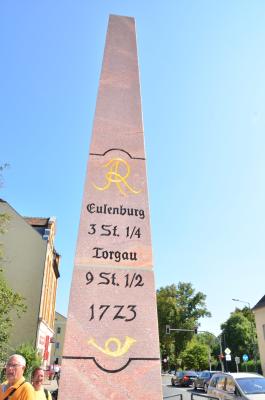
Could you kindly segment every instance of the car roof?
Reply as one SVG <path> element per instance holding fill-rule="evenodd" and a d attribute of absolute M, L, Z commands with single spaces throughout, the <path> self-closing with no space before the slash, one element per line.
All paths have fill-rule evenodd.
<path fill-rule="evenodd" d="M 223 371 L 218 370 L 220 371 L 216 370 L 218 371 L 213 370 L 209 371 L 211 370 L 204 370 L 200 372 L 202 372 L 216 373 L 220 373 Z"/>
<path fill-rule="evenodd" d="M 240 372 L 237 373 L 233 372 L 229 373 L 229 372 L 227 373 L 225 372 L 220 374 L 228 375 L 232 376 L 234 379 L 241 378 L 249 378 L 253 377 L 260 378 L 265 378 L 261 375 L 256 373 Z"/>
<path fill-rule="evenodd" d="M 263 378 L 263 376 L 259 374 L 255 373 L 240 372 L 236 373 L 231 373 L 229 374 L 235 378 L 245 378 L 252 377 Z"/>

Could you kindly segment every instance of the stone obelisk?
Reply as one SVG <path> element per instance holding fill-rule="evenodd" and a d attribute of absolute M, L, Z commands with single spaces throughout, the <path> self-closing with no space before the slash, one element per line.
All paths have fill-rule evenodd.
<path fill-rule="evenodd" d="M 152 400 L 162 400 L 162 392 L 157 316 L 151 242 L 145 154 L 135 27 L 134 18 L 110 15 L 95 114 L 81 213 L 63 355 L 62 371 L 59 392 L 59 400 L 113 400 L 137 399 Z"/>

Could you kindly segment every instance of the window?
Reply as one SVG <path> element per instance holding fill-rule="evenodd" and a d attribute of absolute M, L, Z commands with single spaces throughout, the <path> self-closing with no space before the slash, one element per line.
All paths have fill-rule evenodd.
<path fill-rule="evenodd" d="M 61 327 L 57 327 L 57 334 L 60 334 L 61 332 Z"/>
<path fill-rule="evenodd" d="M 219 390 L 224 390 L 225 376 L 219 376 L 217 381 L 216 388 Z"/>
<path fill-rule="evenodd" d="M 218 378 L 217 376 L 215 377 L 213 377 L 210 383 L 211 387 L 216 387 L 217 382 Z"/>
<path fill-rule="evenodd" d="M 238 377 L 237 382 L 245 394 L 256 394 L 265 393 L 265 378 L 263 377 L 254 377 L 256 376 L 249 378 L 239 378 Z"/>
<path fill-rule="evenodd" d="M 226 390 L 229 394 L 230 393 L 234 394 L 235 392 L 235 383 L 232 377 L 228 376 L 226 382 Z"/>
<path fill-rule="evenodd" d="M 59 349 L 60 345 L 59 341 L 58 343 L 57 341 L 55 345 L 56 349 Z"/>

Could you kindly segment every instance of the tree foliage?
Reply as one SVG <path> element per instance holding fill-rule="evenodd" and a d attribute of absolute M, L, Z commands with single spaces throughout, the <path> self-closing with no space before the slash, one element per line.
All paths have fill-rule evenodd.
<path fill-rule="evenodd" d="M 3 172 L 7 167 L 8 169 L 9 165 L 8 163 L 3 163 L 5 164 L 0 164 L 0 187 L 2 187 L 3 183 Z"/>
<path fill-rule="evenodd" d="M 11 288 L 9 286 L 4 276 L 3 268 L 1 270 L 1 264 L 3 261 L 4 255 L 4 251 L 2 243 L 0 241 L 0 362 L 4 362 L 6 358 L 9 349 L 8 346 L 8 342 L 10 335 L 10 331 L 13 325 L 13 320 L 14 316 L 20 317 L 22 313 L 26 311 L 26 307 L 22 296 Z M 6 232 L 9 219 L 9 216 L 3 213 L 0 213 L 0 236 Z M 2 172 L 6 165 L 0 167 L 0 185 L 1 187 Z"/>
<path fill-rule="evenodd" d="M 21 295 L 17 293 L 12 289 L 8 285 L 4 277 L 2 269 L 0 272 L 0 360 L 4 361 L 8 352 L 8 342 L 10 334 L 10 331 L 13 325 L 14 314 L 19 318 L 23 312 L 26 311 L 26 307 L 24 303 L 24 300 Z"/>
<path fill-rule="evenodd" d="M 194 330 L 195 327 L 199 325 L 199 319 L 203 317 L 207 317 L 211 316 L 210 312 L 207 310 L 205 301 L 206 297 L 201 291 L 196 293 L 191 283 L 178 282 L 178 285 L 173 284 L 165 287 L 161 287 L 157 292 L 157 300 L 158 316 L 161 351 L 162 356 L 167 355 L 170 360 L 170 364 L 176 364 L 180 354 L 194 335 L 194 332 L 176 332 L 172 331 L 170 335 L 166 335 L 166 325 L 170 325 L 174 329 L 187 329 Z"/>
<path fill-rule="evenodd" d="M 222 331 L 222 335 L 224 339 L 226 344 L 230 349 L 233 356 L 237 356 L 241 357 L 244 353 L 248 354 L 250 358 L 253 358 L 257 345 L 257 339 L 254 318 L 252 311 L 246 306 L 243 310 L 237 309 L 231 313 L 229 318 L 221 326 Z"/>
<path fill-rule="evenodd" d="M 40 366 L 41 364 L 42 359 L 41 357 L 34 346 L 30 343 L 23 343 L 15 350 L 15 354 L 19 354 L 23 356 L 26 360 L 26 369 L 24 375 L 26 379 L 30 380 L 32 372 L 35 368 Z"/>
<path fill-rule="evenodd" d="M 200 343 L 198 339 L 193 338 L 187 345 L 185 349 L 185 350 L 180 353 L 181 365 L 183 369 L 203 370 L 209 368 L 209 357 L 210 351 L 209 347 L 205 344 Z"/>

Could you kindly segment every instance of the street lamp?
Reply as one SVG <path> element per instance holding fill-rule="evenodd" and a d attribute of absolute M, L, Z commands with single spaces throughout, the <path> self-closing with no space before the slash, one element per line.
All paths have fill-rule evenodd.
<path fill-rule="evenodd" d="M 255 336 L 255 327 L 252 322 L 252 320 L 249 322 L 251 323 L 252 335 L 252 346 L 254 362 L 256 371 L 257 371 L 257 367 L 256 352 L 256 348 L 254 336 Z M 231 299 L 236 302 L 240 302 L 248 305 L 249 311 L 252 313 L 251 307 L 249 302 L 238 299 L 233 299 L 235 298 Z"/>
<path fill-rule="evenodd" d="M 243 303 L 248 304 L 248 308 L 251 309 L 250 303 L 249 302 L 238 299 L 233 298 L 232 300 L 236 302 L 240 302 Z"/>

